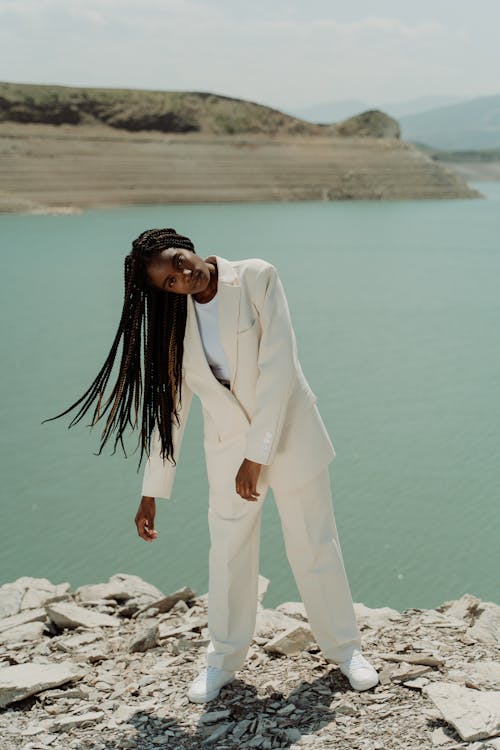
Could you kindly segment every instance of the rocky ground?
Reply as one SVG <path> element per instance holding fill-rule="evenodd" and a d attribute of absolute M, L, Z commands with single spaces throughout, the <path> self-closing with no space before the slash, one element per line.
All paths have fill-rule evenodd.
<path fill-rule="evenodd" d="M 269 582 L 261 577 L 256 631 L 246 661 L 233 683 L 223 687 L 217 699 L 207 704 L 192 704 L 186 697 L 189 684 L 203 666 L 208 638 L 206 596 L 185 588 L 168 595 L 137 577 L 118 573 L 108 583 L 84 586 L 71 592 L 69 584 L 53 584 L 45 579 L 21 578 L 0 588 L 0 746 L 2 750 L 57 748 L 75 750 L 217 748 L 333 748 L 337 750 L 500 749 L 500 606 L 468 594 L 433 609 L 370 609 L 359 603 L 355 604 L 365 655 L 379 671 L 380 683 L 368 691 L 356 692 L 336 665 L 324 659 L 310 631 L 302 603 L 286 602 L 273 609 L 264 608 L 261 601 Z"/>
<path fill-rule="evenodd" d="M 398 137 L 286 135 L 214 135 L 119 131 L 107 126 L 27 124 L 0 121 L 0 212 L 45 213 L 65 213 L 103 207 L 181 203 L 362 200 L 398 200 L 476 198 L 482 195 L 469 187 L 463 177 Z"/>

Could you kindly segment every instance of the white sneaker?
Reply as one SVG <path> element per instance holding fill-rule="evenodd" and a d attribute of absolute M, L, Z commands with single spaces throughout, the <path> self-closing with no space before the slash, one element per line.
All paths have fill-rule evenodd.
<path fill-rule="evenodd" d="M 356 690 L 361 691 L 366 690 L 376 685 L 379 681 L 379 677 L 377 672 L 373 666 L 368 662 L 358 649 L 354 649 L 350 657 L 339 663 L 339 668 L 342 673 L 347 676 L 352 687 Z"/>
<path fill-rule="evenodd" d="M 222 686 L 232 681 L 235 675 L 235 671 L 229 671 L 210 665 L 205 668 L 193 681 L 188 692 L 188 697 L 191 702 L 200 703 L 207 702 L 216 698 L 219 693 Z"/>

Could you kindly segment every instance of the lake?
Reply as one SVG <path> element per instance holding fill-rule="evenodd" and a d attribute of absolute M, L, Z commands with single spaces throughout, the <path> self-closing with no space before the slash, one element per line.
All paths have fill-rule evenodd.
<path fill-rule="evenodd" d="M 287 295 L 303 368 L 338 455 L 330 465 L 335 514 L 353 598 L 371 607 L 429 608 L 468 592 L 499 604 L 500 367 L 500 183 L 470 183 L 488 196 L 483 200 L 181 205 L 94 210 L 72 216 L 8 215 L 0 216 L 3 262 L 1 281 L 2 327 L 2 478 L 0 583 L 25 575 L 78 584 L 103 581 L 118 571 L 141 575 L 167 593 L 186 585 L 203 594 L 208 588 L 207 482 L 202 443 L 202 419 L 199 399 L 194 399 L 184 439 L 172 499 L 157 501 L 158 540 L 150 545 L 138 538 L 133 521 L 139 499 L 143 468 L 137 474 L 137 456 L 111 455 L 111 444 L 96 458 L 102 424 L 87 430 L 88 418 L 68 431 L 70 416 L 41 426 L 41 421 L 71 405 L 90 385 L 109 350 L 122 307 L 123 261 L 133 238 L 147 227 L 171 226 L 192 238 L 201 257 L 214 253 L 230 259 L 261 257 L 277 265 Z M 272 581 L 263 603 L 269 607 L 300 598 L 286 557 L 277 510 L 270 490 L 263 507 L 260 572 Z"/>

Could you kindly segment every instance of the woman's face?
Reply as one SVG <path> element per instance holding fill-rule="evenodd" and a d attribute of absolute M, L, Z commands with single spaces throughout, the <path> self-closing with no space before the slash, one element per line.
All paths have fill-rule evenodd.
<path fill-rule="evenodd" d="M 152 285 L 164 291 L 185 294 L 199 293 L 208 287 L 210 280 L 210 270 L 206 262 L 196 254 L 191 251 L 171 247 L 154 256 L 147 267 L 147 274 Z"/>

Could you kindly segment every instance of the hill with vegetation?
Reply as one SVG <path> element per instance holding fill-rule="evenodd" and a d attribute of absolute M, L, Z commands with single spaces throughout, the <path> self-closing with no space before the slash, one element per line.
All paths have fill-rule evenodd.
<path fill-rule="evenodd" d="M 379 110 L 370 110 L 329 126 L 310 123 L 256 103 L 208 93 L 85 88 L 4 83 L 0 85 L 0 211 L 54 212 L 123 205 L 186 203 L 317 200 L 384 200 L 482 197 L 464 179 L 412 145 L 401 140 L 398 122 Z"/>
<path fill-rule="evenodd" d="M 154 131 L 169 133 L 198 133 L 216 135 L 248 134 L 281 135 L 341 135 L 376 137 L 400 137 L 398 122 L 377 110 L 369 110 L 337 124 L 313 124 L 266 106 L 245 100 L 203 92 L 171 92 L 125 89 L 90 88 L 4 83 L 0 83 L 0 122 L 61 125 L 102 125 L 131 132 Z"/>
<path fill-rule="evenodd" d="M 311 124 L 266 106 L 248 101 L 210 93 L 74 87 L 0 83 L 0 121 L 61 125 L 103 125 L 128 131 L 156 131 L 172 133 L 188 133 L 193 132 L 218 135 L 243 133 L 282 134 L 319 134 L 326 126 Z"/>

